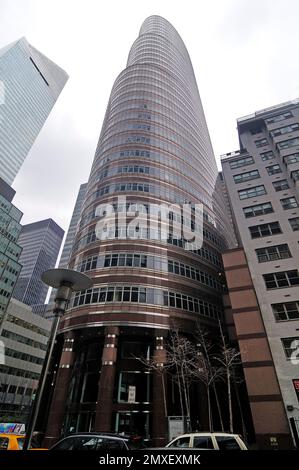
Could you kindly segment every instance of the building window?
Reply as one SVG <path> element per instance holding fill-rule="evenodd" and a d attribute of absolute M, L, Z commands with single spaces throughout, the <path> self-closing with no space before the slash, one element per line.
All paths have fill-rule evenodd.
<path fill-rule="evenodd" d="M 291 164 L 299 162 L 299 153 L 293 153 L 295 154 L 291 154 L 284 157 L 284 161 L 286 165 Z"/>
<path fill-rule="evenodd" d="M 270 151 L 264 152 L 260 154 L 262 161 L 265 161 L 270 160 L 275 158 L 275 156 L 272 150 Z"/>
<path fill-rule="evenodd" d="M 273 235 L 282 233 L 279 222 L 273 222 L 271 223 L 263 224 L 249 227 L 250 235 L 251 233 L 251 238 L 258 238 Z"/>
<path fill-rule="evenodd" d="M 289 337 L 287 338 L 281 338 L 282 343 L 286 357 L 286 358 L 290 359 L 292 357 L 292 353 L 295 352 L 299 345 L 299 337 Z"/>
<path fill-rule="evenodd" d="M 243 190 L 239 190 L 238 192 L 240 200 L 260 196 L 266 194 L 266 191 L 264 185 L 259 185 L 261 186 L 258 186 L 250 188 Z"/>
<path fill-rule="evenodd" d="M 268 145 L 268 140 L 265 138 L 257 140 L 255 142 L 256 147 L 258 148 Z"/>
<path fill-rule="evenodd" d="M 2 331 L 2 336 L 17 342 L 25 344 L 41 350 L 46 351 L 47 349 L 47 345 L 48 344 L 39 342 L 27 337 L 13 332 L 5 329 L 3 330 Z"/>
<path fill-rule="evenodd" d="M 117 412 L 115 420 L 115 432 L 119 434 L 136 434 L 143 436 L 147 439 L 151 438 L 149 434 L 150 424 L 150 413 L 147 411 L 138 411 L 134 410 L 133 412 L 129 411 L 125 412 Z M 132 448 L 134 450 L 134 442 L 133 440 Z"/>
<path fill-rule="evenodd" d="M 258 170 L 252 170 L 252 171 L 236 175 L 233 176 L 235 183 L 240 183 L 254 179 L 258 178 L 260 177 L 259 172 Z"/>
<path fill-rule="evenodd" d="M 295 170 L 291 172 L 291 177 L 294 178 L 292 179 L 296 181 L 299 180 L 299 170 Z"/>
<path fill-rule="evenodd" d="M 137 371 L 124 371 L 119 373 L 118 400 L 119 403 L 149 403 L 152 401 L 151 392 L 151 374 Z"/>
<path fill-rule="evenodd" d="M 278 142 L 277 145 L 280 150 L 293 147 L 294 146 L 299 145 L 299 138 L 297 137 L 295 138 L 290 139 L 280 142 Z"/>
<path fill-rule="evenodd" d="M 248 218 L 262 215 L 266 214 L 271 213 L 273 212 L 273 208 L 271 203 L 269 202 L 261 204 L 243 208 L 243 211 L 246 218 Z"/>
<path fill-rule="evenodd" d="M 299 124 L 297 123 L 295 123 L 288 126 L 280 127 L 282 128 L 275 129 L 271 131 L 270 132 L 271 137 L 275 137 L 288 133 L 290 133 L 299 129 Z"/>
<path fill-rule="evenodd" d="M 131 150 L 129 151 L 124 151 L 120 152 L 120 157 L 140 157 L 138 156 L 145 157 L 149 157 L 151 156 L 149 151 L 141 150 Z"/>
<path fill-rule="evenodd" d="M 135 123 L 131 125 L 130 128 L 135 129 L 141 130 L 145 130 L 149 131 L 151 127 L 149 126 L 151 125 L 143 124 L 139 124 Z"/>
<path fill-rule="evenodd" d="M 289 184 L 287 180 L 285 179 L 277 181 L 276 181 L 272 183 L 274 188 L 276 192 L 289 189 Z"/>
<path fill-rule="evenodd" d="M 142 143 L 149 144 L 150 142 L 150 138 L 143 136 L 138 135 L 134 136 L 131 136 L 127 138 L 124 142 L 125 143 Z"/>
<path fill-rule="evenodd" d="M 273 165 L 266 167 L 267 170 L 269 175 L 273 175 L 279 173 L 283 172 L 282 171 L 280 167 L 280 165 L 276 164 L 274 165 Z"/>
<path fill-rule="evenodd" d="M 135 166 L 132 165 L 128 166 L 119 166 L 117 170 L 117 173 L 140 173 L 149 174 L 150 172 L 150 167 L 134 165 Z"/>
<path fill-rule="evenodd" d="M 264 130 L 263 129 L 262 127 L 254 127 L 256 128 L 252 128 L 250 131 L 251 135 L 255 135 L 260 133 Z"/>
<path fill-rule="evenodd" d="M 81 403 L 93 403 L 97 401 L 97 394 L 99 378 L 99 373 L 97 372 L 86 372 L 83 377 L 83 381 L 80 400 Z"/>
<path fill-rule="evenodd" d="M 280 259 L 290 258 L 291 254 L 289 248 L 287 244 L 282 244 L 280 245 L 272 246 L 261 248 L 255 250 L 256 252 L 259 263 L 264 262 L 272 261 Z"/>
<path fill-rule="evenodd" d="M 247 156 L 249 157 L 245 157 L 234 160 L 230 162 L 230 167 L 231 169 L 235 169 L 240 167 L 249 165 L 254 163 L 254 160 L 252 156 Z"/>
<path fill-rule="evenodd" d="M 82 272 L 89 271 L 97 268 L 97 256 L 92 256 L 94 257 L 89 257 L 83 260 L 80 265 L 78 270 Z"/>
<path fill-rule="evenodd" d="M 151 119 L 151 115 L 146 113 L 141 113 L 136 116 L 140 119 L 149 119 L 149 120 Z"/>
<path fill-rule="evenodd" d="M 265 283 L 267 289 L 275 289 L 280 288 L 291 287 L 299 285 L 299 275 L 298 270 L 290 270 L 288 271 L 284 271 L 272 273 L 265 274 L 263 275 Z"/>
<path fill-rule="evenodd" d="M 150 346 L 148 343 L 139 341 L 127 341 L 121 344 L 121 357 L 125 359 L 133 359 L 131 360 L 138 358 L 149 359 L 150 357 Z"/>
<path fill-rule="evenodd" d="M 299 207 L 297 201 L 295 197 L 287 197 L 289 198 L 280 199 L 282 206 L 284 210 L 295 208 Z"/>
<path fill-rule="evenodd" d="M 298 231 L 299 229 L 299 217 L 295 217 L 295 218 L 288 219 L 291 227 L 293 231 Z"/>
<path fill-rule="evenodd" d="M 298 301 L 281 303 L 272 304 L 271 306 L 276 320 L 278 321 L 282 321 L 295 320 L 299 319 L 299 299 Z"/>
<path fill-rule="evenodd" d="M 268 118 L 265 120 L 266 124 L 270 124 L 278 122 L 289 118 L 293 117 L 293 114 L 289 111 L 287 112 Z"/>

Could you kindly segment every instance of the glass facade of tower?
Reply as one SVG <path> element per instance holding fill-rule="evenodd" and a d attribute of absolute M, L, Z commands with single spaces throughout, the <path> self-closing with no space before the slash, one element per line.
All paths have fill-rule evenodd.
<path fill-rule="evenodd" d="M 17 242 L 21 229 L 20 221 L 23 214 L 11 202 L 14 196 L 15 192 L 5 181 L 0 178 L 0 323 L 1 323 L 13 290 L 21 269 L 21 264 L 18 262 L 22 249 Z"/>
<path fill-rule="evenodd" d="M 60 359 L 47 427 L 46 440 L 49 444 L 63 432 L 90 430 L 122 432 L 136 432 L 159 443 L 165 430 L 165 414 L 161 406 L 161 385 L 154 373 L 147 372 L 134 357 L 156 355 L 162 364 L 165 359 L 164 342 L 171 327 L 175 324 L 182 332 L 193 332 L 197 318 L 212 328 L 222 317 L 222 296 L 223 290 L 221 252 L 229 239 L 234 237 L 228 224 L 225 203 L 217 182 L 218 172 L 190 58 L 183 42 L 173 26 L 161 17 L 152 16 L 143 23 L 138 37 L 130 51 L 127 66 L 115 81 L 109 101 L 86 192 L 78 231 L 69 264 L 71 268 L 87 273 L 94 281 L 93 288 L 75 295 L 68 311 L 61 322 L 57 353 Z M 158 215 L 151 210 L 152 204 L 203 204 L 203 246 L 190 252 L 184 238 L 173 238 L 170 233 L 162 240 L 140 222 L 138 230 L 124 224 L 123 215 L 127 210 L 129 223 L 138 214 L 140 220 L 156 220 Z M 110 236 L 99 241 L 96 227 L 99 220 L 99 204 L 108 204 L 117 211 L 117 224 L 108 230 Z M 170 401 L 168 414 L 177 413 L 175 400 Z M 123 203 L 118 202 L 121 195 L 127 198 Z M 61 399 L 63 389 L 65 400 Z"/>
<path fill-rule="evenodd" d="M 73 212 L 69 226 L 60 258 L 58 267 L 62 269 L 64 268 L 68 268 L 68 265 L 72 250 L 75 238 L 76 233 L 78 228 L 78 223 L 80 218 L 81 212 L 86 190 L 87 184 L 85 183 L 80 185 L 79 191 L 77 197 Z M 53 312 L 53 309 L 56 291 L 56 289 L 52 289 L 47 309 L 50 316 Z"/>
<path fill-rule="evenodd" d="M 13 294 L 14 298 L 28 305 L 43 304 L 46 299 L 48 288 L 41 280 L 41 276 L 44 271 L 55 267 L 56 262 L 63 238 L 64 232 L 52 219 L 48 219 L 25 225 L 22 228 L 19 239 L 19 243 L 22 248 L 22 253 L 20 258 L 20 262 L 23 266 Z"/>
<path fill-rule="evenodd" d="M 24 37 L 0 50 L 0 82 L 1 86 L 0 107 L 0 175 L 8 184 L 12 184 L 14 179 L 40 131 L 65 84 L 68 78 L 67 74 L 60 68 L 28 43 Z"/>

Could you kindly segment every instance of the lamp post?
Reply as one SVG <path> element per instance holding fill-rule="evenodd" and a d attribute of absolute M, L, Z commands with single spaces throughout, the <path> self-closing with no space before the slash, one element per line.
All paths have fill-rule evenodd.
<path fill-rule="evenodd" d="M 25 442 L 24 443 L 23 450 L 28 450 L 30 447 L 33 434 L 39 412 L 42 397 L 48 373 L 57 333 L 60 319 L 64 314 L 71 296 L 72 292 L 86 290 L 92 286 L 92 280 L 87 276 L 79 272 L 68 269 L 51 269 L 44 272 L 41 277 L 42 281 L 49 286 L 57 289 L 55 300 L 55 306 L 53 310 L 54 318 L 48 343 L 47 350 L 40 377 L 36 396 L 33 402 L 32 407 L 27 426 Z"/>

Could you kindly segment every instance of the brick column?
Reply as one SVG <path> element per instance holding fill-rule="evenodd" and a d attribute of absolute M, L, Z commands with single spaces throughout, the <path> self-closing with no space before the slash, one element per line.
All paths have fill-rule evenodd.
<path fill-rule="evenodd" d="M 152 436 L 153 446 L 157 447 L 164 446 L 167 442 L 167 381 L 165 372 L 157 371 L 153 371 L 153 413 Z M 155 346 L 154 357 L 155 363 L 163 368 L 163 364 L 166 363 L 166 352 L 164 348 L 164 336 L 160 335 L 155 337 Z M 164 391 L 163 388 L 163 381 L 164 383 Z"/>
<path fill-rule="evenodd" d="M 105 340 L 102 358 L 102 365 L 99 383 L 98 392 L 97 405 L 94 431 L 109 432 L 113 431 L 112 426 L 113 396 L 115 377 L 116 371 L 117 349 L 119 331 L 119 327 L 107 327 L 105 331 Z"/>
<path fill-rule="evenodd" d="M 65 413 L 65 410 L 69 387 L 74 361 L 74 353 L 73 349 L 75 338 L 75 332 L 70 331 L 64 334 L 64 344 L 61 356 L 54 389 L 53 396 L 50 408 L 46 430 L 44 441 L 43 445 L 48 448 L 56 442 L 60 437 L 62 429 L 62 425 Z"/>
<path fill-rule="evenodd" d="M 240 351 L 251 411 L 256 440 L 259 449 L 288 449 L 293 447 L 292 437 L 274 364 L 262 314 L 255 291 L 245 253 L 242 247 L 229 250 L 222 254 L 231 305 L 234 324 Z"/>

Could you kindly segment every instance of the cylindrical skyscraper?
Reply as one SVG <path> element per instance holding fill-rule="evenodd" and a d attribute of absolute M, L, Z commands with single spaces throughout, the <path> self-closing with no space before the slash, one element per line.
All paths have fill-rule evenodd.
<path fill-rule="evenodd" d="M 78 230 L 69 267 L 88 274 L 94 281 L 93 288 L 75 295 L 71 305 L 61 323 L 56 355 L 58 366 L 46 433 L 48 444 L 63 433 L 74 431 L 87 431 L 136 432 L 161 444 L 165 435 L 166 415 L 177 415 L 175 383 L 169 384 L 167 411 L 162 398 L 161 377 L 153 371 L 146 370 L 137 358 L 155 357 L 161 365 L 165 360 L 164 342 L 171 327 L 187 333 L 194 330 L 197 319 L 213 327 L 222 316 L 222 294 L 223 290 L 221 252 L 230 236 L 224 203 L 216 183 L 218 172 L 190 58 L 182 40 L 171 24 L 160 16 L 151 16 L 143 24 L 138 37 L 130 51 L 127 66 L 115 81 L 109 101 L 89 180 Z M 203 244 L 200 249 L 190 250 L 185 238 L 177 238 L 168 233 L 161 239 L 158 228 L 158 205 L 163 204 L 203 204 Z M 116 210 L 118 216 L 115 223 L 99 232 L 106 235 L 99 240 L 98 222 L 103 215 L 111 215 Z M 181 217 L 170 211 L 167 220 L 174 224 L 181 224 Z M 104 211 L 97 207 L 104 204 L 110 204 Z M 137 214 L 139 224 L 133 224 Z M 149 221 L 154 222 L 150 229 L 147 225 Z"/>

